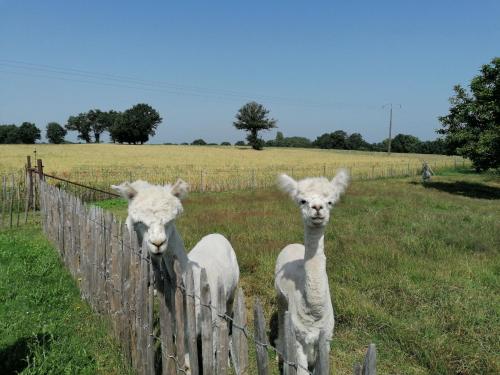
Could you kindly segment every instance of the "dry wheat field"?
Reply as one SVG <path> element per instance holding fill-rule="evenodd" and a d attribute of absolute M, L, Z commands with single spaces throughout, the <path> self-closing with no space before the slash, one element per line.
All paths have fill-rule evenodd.
<path fill-rule="evenodd" d="M 273 186 L 277 173 L 287 173 L 298 178 L 314 175 L 332 176 L 339 167 L 348 168 L 354 179 L 367 179 L 396 176 L 409 176 L 418 174 L 424 159 L 435 169 L 469 165 L 463 158 L 438 155 L 400 154 L 388 155 L 384 153 L 335 150 L 276 148 L 267 148 L 262 151 L 255 151 L 247 147 L 213 146 L 143 145 L 139 146 L 106 144 L 84 144 L 52 145 L 39 144 L 35 145 L 0 145 L 0 174 L 11 173 L 22 169 L 28 154 L 34 159 L 41 158 L 46 172 L 72 180 L 104 187 L 126 180 L 144 179 L 156 183 L 165 183 L 180 177 L 189 182 L 193 190 L 202 191 L 217 191 Z"/>

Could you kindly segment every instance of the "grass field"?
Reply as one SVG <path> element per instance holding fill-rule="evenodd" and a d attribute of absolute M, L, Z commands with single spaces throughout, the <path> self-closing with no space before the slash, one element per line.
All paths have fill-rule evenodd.
<path fill-rule="evenodd" d="M 435 179 L 425 187 L 412 178 L 354 182 L 343 199 L 334 209 L 325 240 L 330 285 L 336 316 L 336 328 L 331 353 L 335 374 L 350 374 L 353 363 L 361 360 L 367 343 L 377 343 L 379 372 L 385 374 L 496 374 L 500 372 L 500 344 L 497 336 L 500 331 L 500 255 L 500 182 L 499 178 L 451 172 Z M 217 231 L 228 237 L 236 250 L 241 270 L 241 282 L 250 302 L 256 295 L 263 301 L 268 320 L 276 310 L 273 288 L 273 274 L 276 257 L 280 249 L 289 243 L 302 241 L 303 232 L 298 210 L 284 195 L 274 190 L 260 191 L 193 194 L 185 201 L 185 214 L 177 223 L 188 249 L 192 247 L 204 234 Z M 126 217 L 126 204 L 119 199 L 100 203 L 122 217 Z"/>
<path fill-rule="evenodd" d="M 194 191 L 216 191 L 240 189 L 251 187 L 269 187 L 274 184 L 276 173 L 286 172 L 297 177 L 304 177 L 309 174 L 331 175 L 340 167 L 349 168 L 354 179 L 363 179 L 393 176 L 414 175 L 420 171 L 423 159 L 427 161 L 437 170 L 445 167 L 469 165 L 463 158 L 437 155 L 403 154 L 393 154 L 389 156 L 383 153 L 334 150 L 275 148 L 268 148 L 259 152 L 247 148 L 219 146 L 175 146 L 147 145 L 137 146 L 102 144 L 76 145 L 0 145 L 0 174 L 22 169 L 27 155 L 35 156 L 43 159 L 45 171 L 72 180 L 105 188 L 125 180 L 145 179 L 152 182 L 161 183 L 181 177 L 190 183 Z"/>
<path fill-rule="evenodd" d="M 81 299 L 75 282 L 61 264 L 57 253 L 43 236 L 37 224 L 13 230 L 0 231 L 0 374 L 7 375 L 20 373 L 25 374 L 132 374 L 131 370 L 125 365 L 117 343 L 111 338 L 109 322 L 97 317 Z"/>

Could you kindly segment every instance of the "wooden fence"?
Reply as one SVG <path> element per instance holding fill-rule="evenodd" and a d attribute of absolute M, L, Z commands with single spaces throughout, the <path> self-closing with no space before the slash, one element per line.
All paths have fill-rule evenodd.
<path fill-rule="evenodd" d="M 17 227 L 28 222 L 29 215 L 36 210 L 38 206 L 36 190 L 38 186 L 35 182 L 36 175 L 32 174 L 31 160 L 28 155 L 27 164 L 23 170 L 5 175 L 0 176 L 0 228 L 8 228 Z"/>
<path fill-rule="evenodd" d="M 283 362 L 283 374 L 294 375 L 298 373 L 311 374 L 308 369 L 302 368 L 295 362 L 293 327 L 289 315 L 285 317 L 287 339 L 284 353 L 279 353 L 269 342 L 266 333 L 266 323 L 260 302 L 256 299 L 254 306 L 254 330 L 249 329 L 245 299 L 242 289 L 238 290 L 232 316 L 226 314 L 224 290 L 219 286 L 217 301 L 211 301 L 210 287 L 203 269 L 200 279 L 200 295 L 194 295 L 194 281 L 192 272 L 188 272 L 184 279 L 180 275 L 179 263 L 174 261 L 175 276 L 171 278 L 167 275 L 165 264 L 152 259 L 147 251 L 143 252 L 135 233 L 130 234 L 126 227 L 111 214 L 98 207 L 86 205 L 74 195 L 47 183 L 41 177 L 38 186 L 43 229 L 46 235 L 56 246 L 64 263 L 79 284 L 82 296 L 97 312 L 108 315 L 112 321 L 114 333 L 121 345 L 126 357 L 138 374 L 160 374 L 169 375 L 182 373 L 199 374 L 269 374 L 275 364 L 268 360 L 270 354 L 279 354 Z M 315 374 L 320 375 L 329 374 L 329 344 L 322 334 Z M 375 374 L 375 347 L 370 345 L 364 365 L 355 365 L 354 374 Z M 196 338 L 195 299 L 201 303 L 201 341 Z M 255 363 L 250 363 L 249 352 L 255 353 Z M 212 321 L 212 310 L 216 312 L 216 320 Z M 232 368 L 227 365 L 230 357 Z M 231 330 L 231 341 L 228 336 Z"/>

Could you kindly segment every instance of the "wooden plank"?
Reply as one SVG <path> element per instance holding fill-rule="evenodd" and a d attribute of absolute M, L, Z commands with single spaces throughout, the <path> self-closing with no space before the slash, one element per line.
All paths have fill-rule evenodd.
<path fill-rule="evenodd" d="M 297 363 L 296 352 L 296 339 L 294 327 L 292 322 L 290 313 L 287 311 L 284 318 L 284 352 L 283 375 L 297 375 L 297 367 L 293 365 Z"/>
<path fill-rule="evenodd" d="M 6 201 L 6 176 L 2 176 L 2 188 L 0 196 L 1 198 L 1 204 L 2 208 L 0 216 L 0 224 L 1 226 L 5 225 L 4 215 L 7 202 Z"/>
<path fill-rule="evenodd" d="M 166 293 L 170 291 L 170 283 L 167 284 L 167 272 L 162 259 L 156 257 L 153 261 L 153 268 L 155 275 L 156 288 L 159 295 L 159 305 L 160 335 L 162 359 L 162 375 L 176 375 L 176 370 L 175 361 L 168 356 L 174 354 L 174 348 L 172 324 L 172 315 L 170 310 L 167 306 L 167 300 Z"/>
<path fill-rule="evenodd" d="M 186 316 L 187 340 L 190 364 L 191 375 L 199 375 L 198 354 L 197 342 L 196 321 L 195 300 L 194 275 L 191 267 L 188 267 L 185 277 L 186 283 Z"/>
<path fill-rule="evenodd" d="M 322 330 L 320 333 L 318 345 L 318 354 L 315 366 L 315 375 L 329 375 L 329 342 L 327 341 L 325 332 Z"/>
<path fill-rule="evenodd" d="M 185 349 L 185 325 L 184 302 L 184 295 L 183 291 L 184 287 L 182 279 L 182 273 L 178 259 L 174 258 L 173 266 L 175 275 L 175 311 L 176 333 L 176 354 L 179 366 L 184 369 L 185 357 L 186 350 Z"/>
<path fill-rule="evenodd" d="M 363 375 L 376 375 L 376 350 L 375 343 L 374 345 L 373 343 L 369 345 L 364 361 L 362 372 Z"/>
<path fill-rule="evenodd" d="M 140 266 L 139 271 L 139 277 L 137 281 L 136 298 L 136 319 L 137 325 L 136 329 L 137 339 L 137 344 L 138 372 L 141 374 L 146 374 L 146 355 L 145 347 L 147 346 L 144 327 L 146 324 L 146 318 L 147 310 L 145 309 L 148 278 L 147 275 L 147 264 L 144 259 L 143 255 L 139 255 L 139 262 Z"/>
<path fill-rule="evenodd" d="M 15 193 L 14 195 L 15 183 L 15 177 L 13 173 L 11 176 L 10 201 L 9 208 L 9 227 L 12 228 L 13 224 L 13 213 L 14 203 L 14 199 Z"/>
<path fill-rule="evenodd" d="M 269 373 L 267 348 L 266 347 L 268 344 L 267 338 L 265 330 L 266 324 L 262 306 L 259 299 L 256 297 L 254 305 L 254 324 L 256 344 L 257 362 L 258 375 L 266 375 Z"/>
<path fill-rule="evenodd" d="M 33 205 L 34 200 L 33 197 L 33 175 L 31 163 L 31 158 L 28 154 L 27 159 L 26 169 L 27 173 L 27 180 L 28 186 L 26 192 L 26 196 L 25 217 L 25 223 L 27 223 L 27 220 L 30 206 Z"/>
<path fill-rule="evenodd" d="M 148 299 L 147 332 L 147 368 L 148 374 L 155 374 L 155 357 L 154 332 L 153 322 L 154 304 L 154 280 L 153 267 L 150 261 L 148 264 L 149 272 L 148 270 L 149 276 Z"/>
<path fill-rule="evenodd" d="M 218 312 L 217 317 L 217 328 L 218 332 L 217 337 L 218 338 L 217 345 L 217 351 L 216 355 L 217 365 L 217 375 L 226 375 L 228 370 L 227 366 L 229 357 L 229 348 L 228 327 L 227 320 L 223 317 L 226 312 L 226 296 L 223 283 L 218 279 L 218 294 L 217 308 Z"/>
<path fill-rule="evenodd" d="M 239 288 L 235 299 L 233 311 L 234 315 L 233 317 L 232 336 L 232 352 L 231 350 L 233 365 L 237 375 L 248 375 L 248 347 L 247 336 L 241 327 L 246 329 L 247 325 L 247 318 L 244 294 L 242 288 Z"/>
<path fill-rule="evenodd" d="M 129 280 L 130 278 L 129 285 L 125 285 L 126 291 L 124 295 L 129 297 L 129 304 L 128 313 L 130 328 L 130 349 L 131 361 L 137 369 L 137 364 L 141 359 L 139 358 L 137 349 L 138 345 L 138 316 L 137 301 L 140 282 L 140 246 L 137 235 L 134 231 L 130 232 L 125 224 L 121 223 L 121 232 L 123 240 L 123 247 L 129 254 Z"/>
<path fill-rule="evenodd" d="M 38 176 L 39 180 L 43 181 L 45 180 L 43 170 L 43 166 L 42 159 L 37 159 L 37 168 Z"/>
<path fill-rule="evenodd" d="M 111 232 L 110 257 L 110 287 L 112 290 L 111 294 L 110 307 L 110 312 L 111 316 L 116 317 L 120 309 L 121 305 L 118 292 L 121 287 L 119 279 L 118 270 L 118 264 L 121 248 L 118 235 L 119 231 L 119 226 L 117 222 L 113 221 L 111 228 Z M 119 322 L 119 319 L 116 318 L 112 319 L 115 335 L 115 336 L 119 338 L 119 330 L 118 326 Z"/>
<path fill-rule="evenodd" d="M 20 207 L 21 197 L 21 183 L 18 183 L 16 189 L 17 206 L 16 207 L 17 214 L 16 227 L 19 227 L 20 219 L 21 205 Z"/>
<path fill-rule="evenodd" d="M 202 362 L 203 374 L 213 374 L 213 356 L 214 352 L 213 347 L 212 314 L 211 307 L 211 302 L 210 287 L 207 280 L 206 270 L 202 269 L 200 276 L 200 294 L 201 300 L 200 304 L 201 314 L 201 329 L 202 351 Z"/>

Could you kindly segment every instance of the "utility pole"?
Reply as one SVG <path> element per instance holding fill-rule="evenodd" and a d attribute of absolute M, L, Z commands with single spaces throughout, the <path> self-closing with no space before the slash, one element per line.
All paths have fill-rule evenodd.
<path fill-rule="evenodd" d="M 392 132 L 392 119 L 393 107 L 393 103 L 389 103 L 382 106 L 382 108 L 384 108 L 389 107 L 390 109 L 389 131 L 388 145 L 388 149 L 387 152 L 389 156 L 391 153 Z M 394 105 L 399 107 L 400 108 L 402 107 L 401 104 L 394 104 Z"/>

